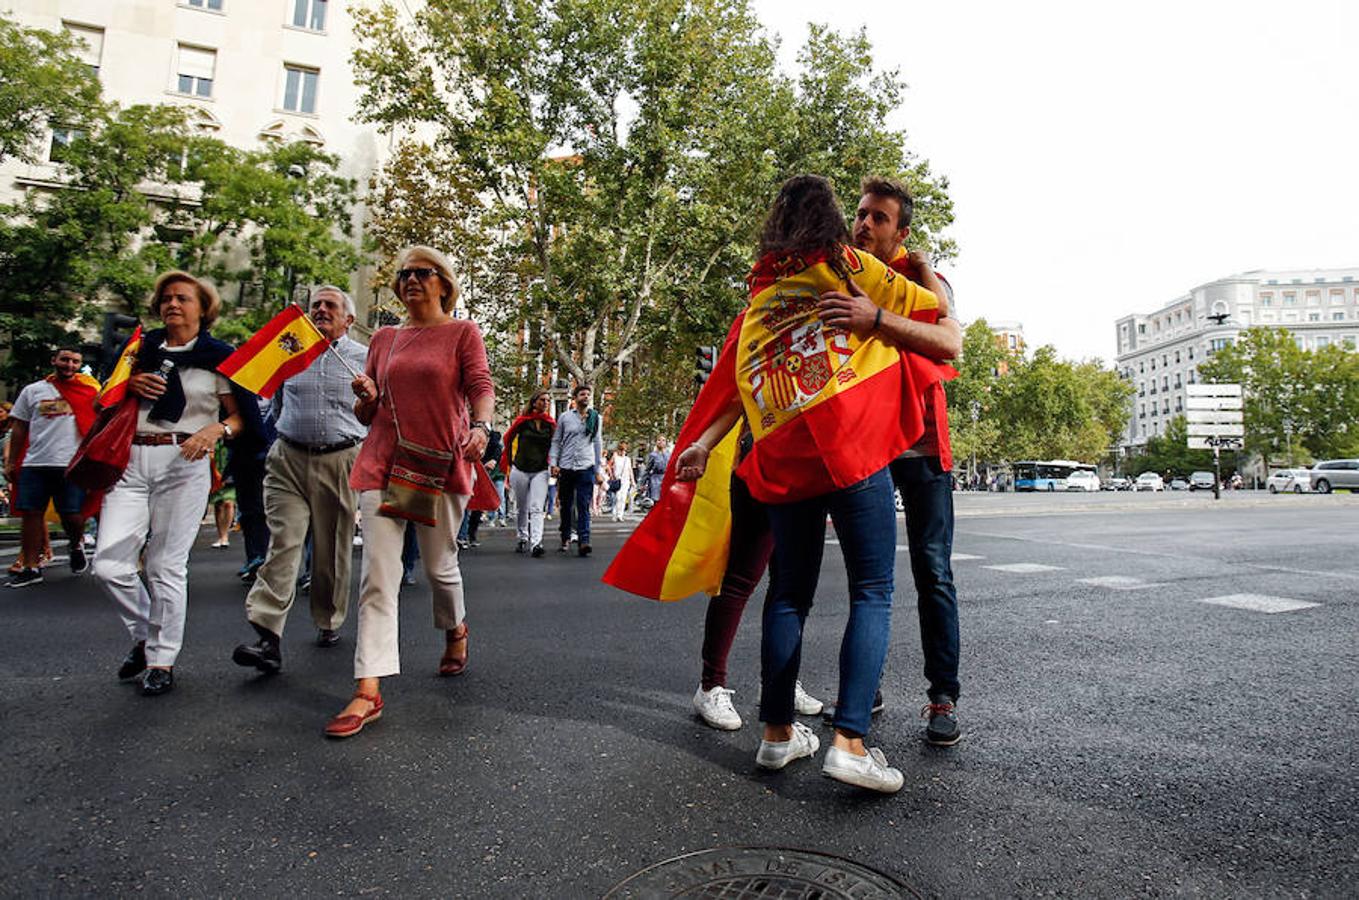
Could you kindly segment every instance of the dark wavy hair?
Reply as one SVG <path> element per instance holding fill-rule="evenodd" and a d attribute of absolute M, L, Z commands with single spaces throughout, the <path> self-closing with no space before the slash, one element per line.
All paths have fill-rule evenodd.
<path fill-rule="evenodd" d="M 544 389 L 540 389 L 533 392 L 530 396 L 522 413 L 521 414 L 525 416 L 531 415 L 535 412 L 534 407 L 538 398 L 542 396 L 546 396 L 550 399 L 551 396 L 549 391 Z"/>
<path fill-rule="evenodd" d="M 771 253 L 780 256 L 824 250 L 836 259 L 840 247 L 848 242 L 850 236 L 840 204 L 831 182 L 822 176 L 806 174 L 792 177 L 783 184 L 768 214 L 759 240 L 758 255 L 762 257 Z"/>

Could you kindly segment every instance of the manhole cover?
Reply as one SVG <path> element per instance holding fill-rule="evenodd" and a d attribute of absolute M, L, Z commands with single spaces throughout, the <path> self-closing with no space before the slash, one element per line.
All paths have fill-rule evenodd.
<path fill-rule="evenodd" d="M 719 848 L 696 852 L 658 863 L 628 878 L 606 894 L 606 898 L 720 898 L 730 900 L 822 900 L 916 897 L 921 896 L 894 878 L 844 858 L 809 851 L 775 848 Z"/>

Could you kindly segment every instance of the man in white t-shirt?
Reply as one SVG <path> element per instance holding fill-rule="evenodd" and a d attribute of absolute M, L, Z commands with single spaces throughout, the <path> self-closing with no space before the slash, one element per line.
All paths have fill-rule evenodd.
<path fill-rule="evenodd" d="M 85 494 L 65 477 L 65 471 L 93 417 L 93 400 L 99 384 L 81 373 L 82 355 L 78 349 L 62 348 L 53 357 L 54 374 L 23 388 L 11 413 L 13 431 L 5 461 L 6 476 L 16 489 L 14 506 L 22 513 L 22 554 L 31 566 L 10 577 L 8 587 L 22 587 L 43 582 L 42 572 L 35 564 L 42 554 L 46 524 L 44 516 L 50 503 L 55 506 L 68 540 L 71 570 L 79 575 L 89 566 L 81 543 L 84 524 L 81 509 Z"/>

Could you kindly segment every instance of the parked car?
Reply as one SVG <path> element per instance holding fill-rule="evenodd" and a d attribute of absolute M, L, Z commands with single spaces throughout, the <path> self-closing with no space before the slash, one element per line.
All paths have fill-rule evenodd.
<path fill-rule="evenodd" d="M 1183 478 L 1177 477 L 1172 479 L 1169 485 L 1169 489 L 1175 491 L 1182 491 L 1189 490 L 1190 486 L 1189 482 Z"/>
<path fill-rule="evenodd" d="M 1297 493 L 1310 492 L 1312 489 L 1309 469 L 1280 469 L 1271 473 L 1266 480 L 1266 488 L 1270 493 L 1287 492 Z"/>
<path fill-rule="evenodd" d="M 1190 474 L 1189 487 L 1191 491 L 1203 489 L 1204 490 L 1213 490 L 1216 482 L 1214 473 L 1206 471 L 1197 471 Z"/>
<path fill-rule="evenodd" d="M 1310 484 L 1313 489 L 1322 493 L 1329 493 L 1335 488 L 1359 490 L 1359 459 L 1343 459 L 1337 460 L 1322 461 L 1315 464 L 1310 472 Z"/>
<path fill-rule="evenodd" d="M 1065 478 L 1065 490 L 1070 491 L 1096 492 L 1100 490 L 1100 481 L 1095 472 L 1088 470 L 1076 470 Z"/>
<path fill-rule="evenodd" d="M 1108 491 L 1125 491 L 1132 490 L 1133 484 L 1132 479 L 1122 476 L 1112 476 L 1103 482 L 1102 489 Z"/>
<path fill-rule="evenodd" d="M 1163 491 L 1165 487 L 1163 480 L 1159 474 L 1152 472 L 1144 472 L 1138 476 L 1134 484 L 1133 491 Z"/>

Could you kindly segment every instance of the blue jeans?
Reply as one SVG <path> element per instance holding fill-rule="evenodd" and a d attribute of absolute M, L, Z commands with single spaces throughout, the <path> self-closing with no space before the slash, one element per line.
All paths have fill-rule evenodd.
<path fill-rule="evenodd" d="M 800 663 L 803 625 L 815 595 L 824 548 L 826 514 L 831 514 L 840 543 L 849 581 L 850 611 L 840 649 L 840 681 L 834 725 L 850 734 L 863 735 L 868 731 L 873 702 L 888 649 L 894 578 L 896 522 L 891 479 L 886 468 L 854 485 L 809 500 L 766 506 L 775 546 L 770 566 L 770 583 L 763 614 L 761 720 L 767 724 L 786 725 L 795 721 L 794 694 Z"/>
<path fill-rule="evenodd" d="M 593 466 L 585 469 L 559 469 L 558 484 L 561 496 L 561 512 L 560 531 L 563 544 L 569 542 L 572 530 L 576 532 L 580 545 L 584 546 L 590 543 L 591 508 L 595 483 L 595 469 Z"/>
<path fill-rule="evenodd" d="M 904 505 L 911 567 L 916 590 L 925 676 L 929 684 L 928 694 L 931 700 L 938 703 L 943 696 L 956 701 L 961 693 L 958 677 L 960 640 L 957 600 L 951 567 L 954 515 L 950 473 L 941 470 L 938 457 L 909 457 L 894 460 L 890 467 L 893 480 L 901 493 Z"/>

